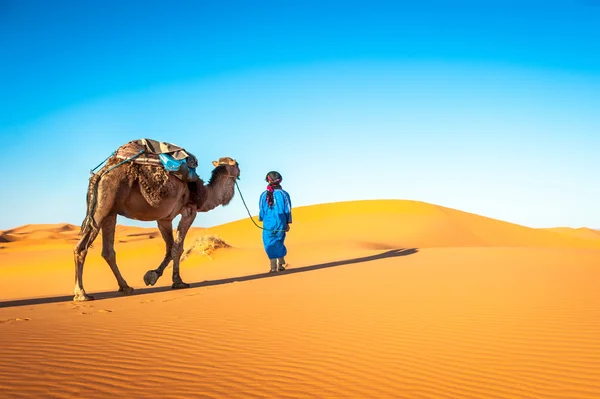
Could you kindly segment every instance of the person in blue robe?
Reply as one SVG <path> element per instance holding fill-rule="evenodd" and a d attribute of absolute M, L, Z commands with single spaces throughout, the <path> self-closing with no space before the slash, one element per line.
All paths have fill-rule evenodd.
<path fill-rule="evenodd" d="M 258 220 L 263 222 L 263 231 L 262 236 L 264 249 L 270 261 L 270 272 L 284 271 L 286 267 L 285 257 L 287 254 L 287 249 L 285 245 L 286 234 L 290 229 L 290 225 L 292 222 L 292 208 L 290 195 L 281 187 L 282 177 L 277 171 L 270 171 L 265 178 L 268 184 L 266 190 L 261 194 L 259 202 L 259 215 Z"/>

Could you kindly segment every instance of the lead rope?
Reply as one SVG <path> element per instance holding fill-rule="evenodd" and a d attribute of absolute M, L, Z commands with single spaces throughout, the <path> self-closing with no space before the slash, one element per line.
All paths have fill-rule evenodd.
<path fill-rule="evenodd" d="M 235 180 L 235 184 L 244 205 L 251 220 L 255 226 L 263 230 L 274 232 L 283 232 L 286 230 L 274 230 L 266 229 L 258 225 L 254 220 L 250 212 L 242 194 L 238 184 Z"/>

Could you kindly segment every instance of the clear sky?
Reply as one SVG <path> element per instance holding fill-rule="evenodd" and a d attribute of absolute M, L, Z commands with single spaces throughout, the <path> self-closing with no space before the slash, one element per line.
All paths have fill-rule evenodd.
<path fill-rule="evenodd" d="M 199 175 L 208 180 L 213 160 L 227 155 L 238 159 L 242 172 L 240 187 L 253 215 L 269 169 L 281 171 L 294 206 L 359 199 L 409 199 L 433 203 L 533 227 L 572 226 L 600 227 L 600 2 L 594 0 L 546 1 L 275 1 L 63 1 L 0 0 L 0 137 L 3 149 L 0 164 L 0 230 L 31 223 L 81 223 L 85 213 L 85 195 L 90 170 L 124 142 L 145 137 L 180 145 L 199 157 Z M 238 193 L 230 205 L 198 216 L 194 226 L 211 226 L 247 217 Z M 119 224 L 154 226 L 120 218 Z"/>

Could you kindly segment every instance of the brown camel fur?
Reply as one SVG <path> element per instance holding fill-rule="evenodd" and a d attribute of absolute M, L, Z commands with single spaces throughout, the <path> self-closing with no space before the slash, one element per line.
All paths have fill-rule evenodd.
<path fill-rule="evenodd" d="M 75 268 L 75 277 L 74 302 L 94 299 L 85 292 L 83 285 L 83 269 L 86 256 L 89 248 L 101 230 L 103 238 L 102 256 L 107 262 L 115 276 L 121 292 L 127 295 L 133 293 L 133 288 L 128 285 L 118 269 L 114 244 L 117 215 L 132 219 L 147 221 L 157 221 L 158 227 L 166 245 L 166 254 L 158 268 L 147 272 L 144 277 L 145 285 L 154 285 L 170 262 L 173 261 L 172 288 L 188 288 L 189 284 L 184 283 L 180 276 L 179 268 L 185 237 L 198 212 L 207 212 L 221 205 L 227 205 L 234 197 L 235 183 L 240 174 L 239 164 L 233 159 L 225 157 L 213 162 L 214 169 L 207 185 L 201 180 L 194 183 L 186 183 L 168 172 L 161 166 L 128 162 L 118 165 L 122 160 L 112 156 L 98 173 L 90 178 L 87 197 L 88 206 L 86 217 L 81 228 L 81 239 L 74 248 Z M 173 233 L 172 220 L 181 214 L 175 237 Z"/>

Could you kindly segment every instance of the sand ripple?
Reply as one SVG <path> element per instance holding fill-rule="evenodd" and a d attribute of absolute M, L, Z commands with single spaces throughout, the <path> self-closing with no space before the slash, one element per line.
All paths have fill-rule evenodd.
<path fill-rule="evenodd" d="M 587 281 L 600 277 L 597 268 L 600 253 L 584 252 L 577 264 L 569 263 L 579 252 L 533 252 L 529 250 L 426 250 L 414 255 L 231 284 L 101 301 L 83 305 L 61 304 L 38 305 L 27 313 L 27 323 L 9 322 L 0 324 L 0 397 L 5 398 L 256 398 L 487 398 L 588 399 L 600 397 L 600 295 Z M 1 309 L 0 320 L 16 320 L 19 309 Z M 536 268 L 544 268 L 543 279 Z"/>

